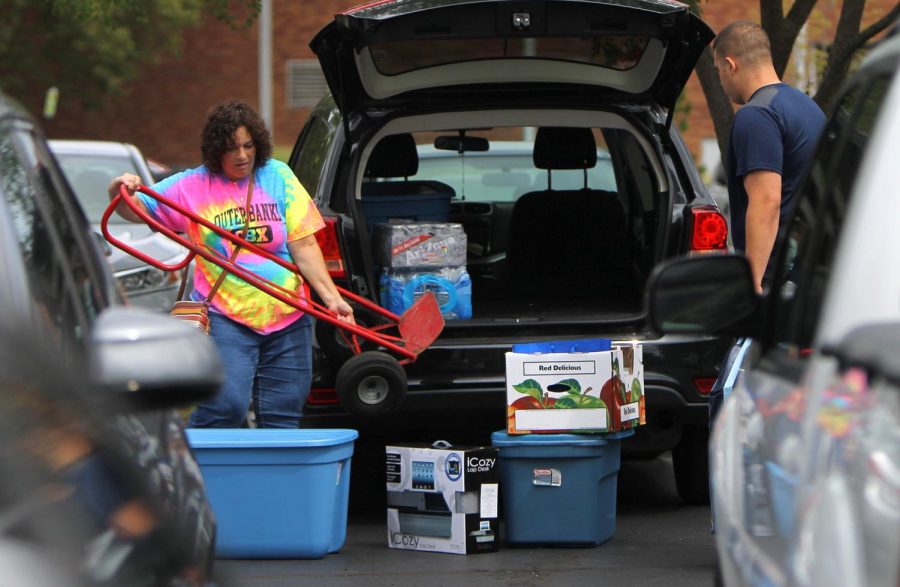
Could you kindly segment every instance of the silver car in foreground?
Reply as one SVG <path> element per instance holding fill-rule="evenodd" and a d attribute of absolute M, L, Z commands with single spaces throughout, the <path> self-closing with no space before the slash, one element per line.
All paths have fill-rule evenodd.
<path fill-rule="evenodd" d="M 720 378 L 726 395 L 710 438 L 712 502 L 722 582 L 727 585 L 822 587 L 895 587 L 900 584 L 900 228 L 898 149 L 900 145 L 900 35 L 895 34 L 875 48 L 848 84 L 828 124 L 781 249 L 775 252 L 780 274 L 770 291 L 759 297 L 754 291 L 746 258 L 731 255 L 672 261 L 650 277 L 648 310 L 657 329 L 670 333 L 708 332 L 746 337 L 735 346 Z"/>
<path fill-rule="evenodd" d="M 88 218 L 98 233 L 101 217 L 109 202 L 107 189 L 111 180 L 126 171 L 142 177 L 146 185 L 154 184 L 154 177 L 143 155 L 134 145 L 110 141 L 70 140 L 50 140 L 49 144 Z M 122 287 L 129 301 L 136 305 L 156 310 L 168 311 L 176 297 L 179 284 L 178 274 L 160 271 L 115 247 L 109 247 L 109 259 L 118 282 Z M 110 230 L 114 236 L 144 253 L 169 264 L 181 259 L 188 253 L 185 249 L 163 236 L 154 232 L 145 225 L 128 223 L 115 214 L 110 221 Z"/>

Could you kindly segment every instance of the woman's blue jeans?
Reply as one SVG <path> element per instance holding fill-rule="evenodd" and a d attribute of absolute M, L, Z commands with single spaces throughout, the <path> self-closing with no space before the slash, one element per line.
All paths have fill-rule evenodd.
<path fill-rule="evenodd" d="M 262 335 L 220 314 L 210 312 L 210 334 L 218 348 L 224 369 L 224 382 L 218 393 L 211 399 L 198 405 L 190 417 L 189 427 L 226 428 L 242 427 L 252 400 L 257 427 L 278 428 L 297 428 L 310 389 L 312 368 L 311 332 L 312 318 L 306 315 L 284 329 L 267 335 Z"/>

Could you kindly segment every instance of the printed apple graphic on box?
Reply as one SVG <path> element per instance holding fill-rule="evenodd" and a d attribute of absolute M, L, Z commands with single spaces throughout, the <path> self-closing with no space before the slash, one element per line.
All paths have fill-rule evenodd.
<path fill-rule="evenodd" d="M 609 411 L 605 402 L 596 396 L 587 395 L 593 388 L 587 387 L 582 390 L 580 382 L 575 379 L 567 379 L 548 385 L 545 392 L 540 383 L 534 379 L 528 379 L 512 386 L 514 390 L 524 395 L 508 405 L 508 430 L 516 430 L 515 414 L 517 410 L 597 408 L 606 410 L 607 420 L 603 428 L 609 428 Z M 566 430 L 541 430 L 545 433 L 564 432 Z M 525 432 L 519 428 L 517 432 Z M 550 393 L 557 394 L 551 397 Z"/>
<path fill-rule="evenodd" d="M 613 355 L 612 364 L 612 377 L 604 383 L 601 389 L 600 397 L 611 406 L 613 406 L 611 421 L 613 428 L 617 429 L 621 423 L 619 415 L 615 407 L 624 403 L 625 387 L 621 379 L 619 363 L 617 356 Z"/>

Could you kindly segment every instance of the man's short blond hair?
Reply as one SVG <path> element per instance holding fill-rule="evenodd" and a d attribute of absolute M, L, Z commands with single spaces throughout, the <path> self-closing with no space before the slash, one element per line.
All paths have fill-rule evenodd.
<path fill-rule="evenodd" d="M 742 20 L 733 22 L 725 27 L 715 38 L 712 45 L 714 54 L 719 57 L 732 57 L 750 66 L 771 63 L 772 59 L 770 39 L 764 29 L 754 22 Z"/>

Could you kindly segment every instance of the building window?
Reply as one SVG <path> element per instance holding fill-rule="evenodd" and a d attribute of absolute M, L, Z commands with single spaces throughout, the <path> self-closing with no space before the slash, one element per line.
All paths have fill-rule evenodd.
<path fill-rule="evenodd" d="M 287 103 L 289 108 L 307 108 L 315 106 L 321 98 L 325 96 L 329 91 L 318 60 L 290 60 L 286 63 L 287 71 Z"/>

